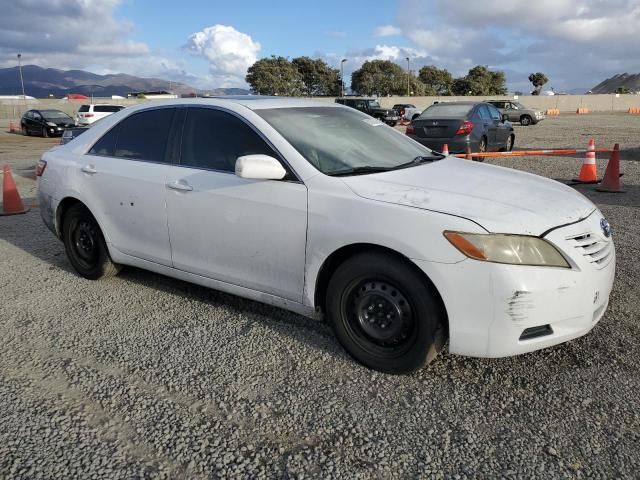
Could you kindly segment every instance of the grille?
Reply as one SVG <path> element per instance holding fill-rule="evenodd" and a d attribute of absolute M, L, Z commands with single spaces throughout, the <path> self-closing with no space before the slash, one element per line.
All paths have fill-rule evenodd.
<path fill-rule="evenodd" d="M 566 237 L 566 240 L 596 268 L 601 269 L 608 265 L 612 256 L 612 243 L 609 239 L 604 239 L 592 233 L 582 233 L 582 234 Z"/>

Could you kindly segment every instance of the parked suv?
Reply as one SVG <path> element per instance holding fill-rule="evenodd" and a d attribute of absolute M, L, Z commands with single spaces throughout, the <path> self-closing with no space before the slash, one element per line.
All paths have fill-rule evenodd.
<path fill-rule="evenodd" d="M 399 120 L 398 114 L 395 110 L 382 108 L 376 99 L 366 98 L 338 98 L 334 102 L 354 108 L 382 121 L 391 126 L 395 126 Z"/>
<path fill-rule="evenodd" d="M 507 115 L 508 120 L 512 122 L 519 122 L 523 126 L 528 126 L 532 124 L 536 124 L 546 118 L 542 110 L 528 108 L 521 103 L 508 100 L 489 100 L 485 102 L 495 106 L 503 115 Z"/>
<path fill-rule="evenodd" d="M 89 125 L 96 121 L 121 110 L 126 107 L 121 105 L 103 104 L 91 104 L 89 105 L 81 105 L 76 116 L 76 125 L 80 126 Z"/>

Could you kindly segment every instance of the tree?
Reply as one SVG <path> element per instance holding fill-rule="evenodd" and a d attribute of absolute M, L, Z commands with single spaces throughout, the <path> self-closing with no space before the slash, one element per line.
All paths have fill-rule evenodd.
<path fill-rule="evenodd" d="M 304 85 L 302 76 L 297 69 L 287 58 L 280 56 L 273 56 L 270 58 L 264 58 L 257 61 L 247 70 L 246 81 L 250 86 L 253 93 L 265 95 L 300 96 L 304 90 Z"/>
<path fill-rule="evenodd" d="M 291 63 L 297 70 L 301 76 L 303 84 L 303 91 L 305 95 L 312 96 L 320 96 L 339 95 L 339 70 L 330 68 L 328 64 L 320 59 L 314 59 L 304 56 L 302 57 L 294 58 Z"/>
<path fill-rule="evenodd" d="M 445 69 L 439 69 L 435 66 L 431 65 L 432 66 L 425 66 L 420 69 L 418 78 L 425 86 L 425 90 L 428 95 L 451 95 L 452 91 L 453 77 L 449 71 Z"/>
<path fill-rule="evenodd" d="M 387 60 L 365 61 L 361 68 L 352 72 L 351 89 L 361 95 L 371 95 L 375 94 L 383 96 L 390 95 L 405 95 L 407 91 L 407 73 L 399 65 Z"/>
<path fill-rule="evenodd" d="M 631 89 L 625 86 L 620 86 L 616 88 L 614 93 L 621 94 L 630 94 L 634 93 Z"/>
<path fill-rule="evenodd" d="M 493 95 L 506 95 L 507 91 L 506 86 L 506 82 L 504 72 L 500 71 L 494 72 L 489 70 L 486 66 L 478 65 L 469 70 L 466 79 L 469 83 L 469 89 L 472 95 L 478 96 Z"/>
<path fill-rule="evenodd" d="M 471 86 L 469 81 L 465 77 L 461 77 L 453 80 L 451 88 L 453 95 L 458 96 L 465 96 L 471 94 Z"/>
<path fill-rule="evenodd" d="M 544 84 L 548 83 L 548 79 L 545 74 L 541 72 L 531 73 L 527 79 L 534 85 L 534 90 L 530 93 L 533 95 L 539 95 Z"/>

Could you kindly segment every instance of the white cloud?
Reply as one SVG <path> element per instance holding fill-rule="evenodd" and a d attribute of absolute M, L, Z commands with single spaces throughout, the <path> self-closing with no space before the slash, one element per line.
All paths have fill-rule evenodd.
<path fill-rule="evenodd" d="M 256 60 L 261 47 L 260 43 L 253 41 L 250 36 L 237 30 L 231 26 L 216 24 L 193 34 L 189 37 L 186 48 L 194 54 L 203 57 L 208 60 L 211 80 L 214 84 L 224 87 L 245 85 L 244 78 L 248 69 Z"/>
<path fill-rule="evenodd" d="M 402 34 L 402 30 L 394 25 L 384 25 L 378 26 L 375 30 L 375 35 L 379 37 L 393 36 L 397 36 Z"/>

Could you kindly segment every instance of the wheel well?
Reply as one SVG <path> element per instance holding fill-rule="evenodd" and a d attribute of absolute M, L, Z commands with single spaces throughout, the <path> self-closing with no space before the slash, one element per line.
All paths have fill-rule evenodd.
<path fill-rule="evenodd" d="M 524 118 L 529 118 L 527 119 L 532 120 L 532 117 L 528 114 L 525 114 L 521 115 L 520 119 L 522 120 Z"/>
<path fill-rule="evenodd" d="M 412 116 L 412 120 L 414 120 L 420 116 L 421 115 L 417 113 Z"/>
<path fill-rule="evenodd" d="M 82 204 L 81 201 L 73 197 L 67 197 L 62 200 L 58 206 L 56 213 L 56 227 L 58 235 L 61 239 L 62 235 L 62 228 L 65 216 L 67 211 L 73 206 L 77 204 Z"/>
<path fill-rule="evenodd" d="M 376 252 L 389 255 L 395 257 L 416 271 L 423 279 L 427 288 L 431 288 L 435 295 L 442 311 L 447 324 L 445 326 L 448 334 L 448 318 L 446 308 L 438 290 L 428 276 L 409 259 L 405 256 L 392 249 L 373 244 L 361 243 L 357 244 L 353 244 L 342 247 L 331 254 L 324 262 L 319 271 L 316 281 L 314 300 L 316 309 L 325 312 L 326 293 L 331 278 L 337 267 L 350 258 L 358 254 L 365 252 Z"/>

